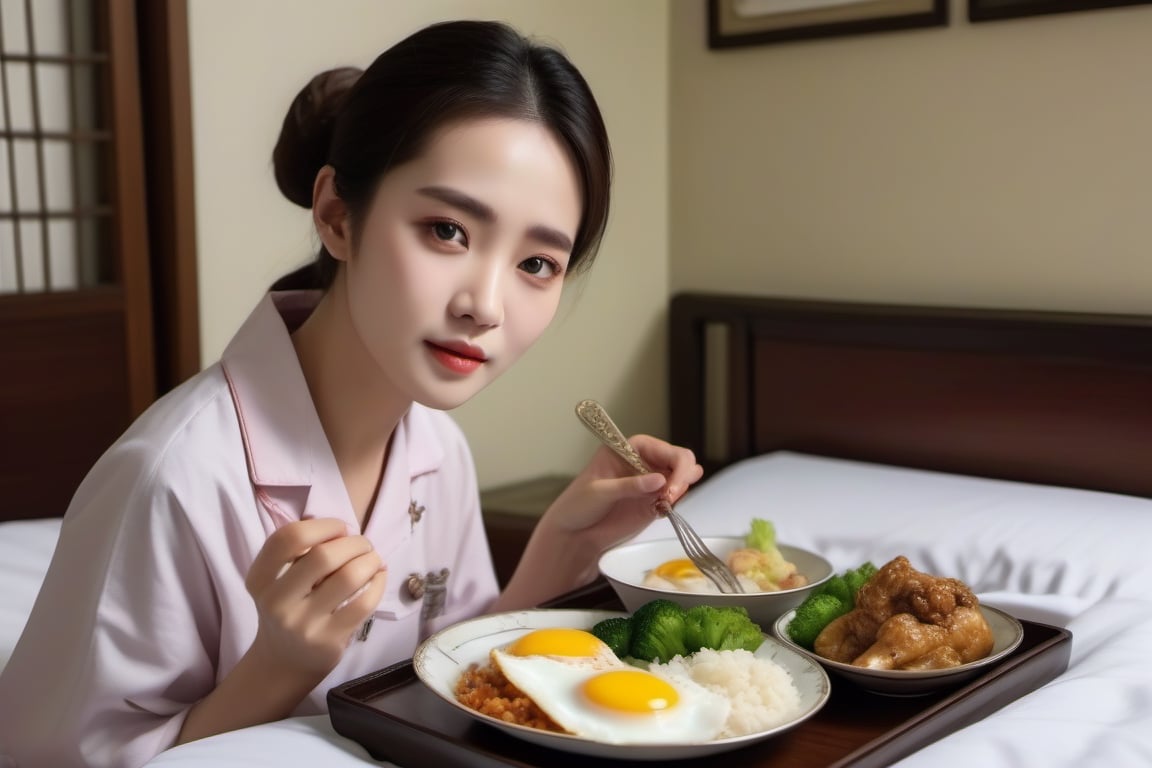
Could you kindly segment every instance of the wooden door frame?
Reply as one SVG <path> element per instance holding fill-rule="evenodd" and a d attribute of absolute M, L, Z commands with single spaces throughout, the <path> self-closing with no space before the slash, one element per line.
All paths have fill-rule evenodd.
<path fill-rule="evenodd" d="M 145 161 L 155 348 L 156 394 L 164 393 L 200 370 L 199 299 L 195 228 L 195 198 L 190 61 L 187 0 L 135 0 L 141 67 L 141 102 L 144 114 Z"/>
<path fill-rule="evenodd" d="M 129 408 L 132 414 L 139 414 L 154 400 L 156 393 L 155 349 L 152 318 L 151 271 L 148 257 L 148 216 L 125 215 L 124 211 L 146 211 L 143 154 L 138 150 L 143 144 L 143 121 L 138 56 L 112 55 L 109 59 L 110 67 L 109 99 L 114 141 L 112 187 L 116 210 L 115 231 L 117 283 L 122 297 Z M 107 37 L 110 51 L 136 50 L 138 37 L 135 14 L 132 10 L 133 0 L 107 0 L 109 5 Z"/>

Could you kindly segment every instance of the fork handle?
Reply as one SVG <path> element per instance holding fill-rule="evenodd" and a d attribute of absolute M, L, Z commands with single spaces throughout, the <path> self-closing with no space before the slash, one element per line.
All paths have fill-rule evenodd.
<path fill-rule="evenodd" d="M 575 410 L 578 417 L 597 438 L 622 458 L 639 474 L 648 474 L 652 471 L 645 463 L 601 405 L 594 400 L 586 399 L 578 403 Z"/>

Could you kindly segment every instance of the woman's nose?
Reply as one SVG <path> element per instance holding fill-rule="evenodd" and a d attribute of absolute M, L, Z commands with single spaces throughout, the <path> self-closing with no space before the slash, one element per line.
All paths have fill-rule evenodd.
<path fill-rule="evenodd" d="M 451 307 L 452 314 L 457 317 L 467 317 L 480 326 L 499 326 L 503 320 L 503 311 L 501 274 L 499 270 L 488 265 L 473 271 L 456 292 Z"/>

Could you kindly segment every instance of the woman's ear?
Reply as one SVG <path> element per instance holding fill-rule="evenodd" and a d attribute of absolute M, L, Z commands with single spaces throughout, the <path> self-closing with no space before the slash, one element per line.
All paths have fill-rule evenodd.
<path fill-rule="evenodd" d="M 312 211 L 315 228 L 327 252 L 338 261 L 348 261 L 351 255 L 352 242 L 351 233 L 351 223 L 346 203 L 336 193 L 334 178 L 335 172 L 333 166 L 325 165 L 319 172 L 314 183 Z"/>

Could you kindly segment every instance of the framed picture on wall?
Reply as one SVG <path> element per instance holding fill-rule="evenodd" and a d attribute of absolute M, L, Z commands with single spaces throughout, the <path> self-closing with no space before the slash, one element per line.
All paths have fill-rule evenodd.
<path fill-rule="evenodd" d="M 1013 18 L 1115 7 L 1152 4 L 1152 0 L 968 0 L 968 19 L 973 22 Z"/>
<path fill-rule="evenodd" d="M 945 25 L 948 20 L 948 0 L 708 0 L 708 44 L 711 49 L 775 43 L 816 38 Z"/>

